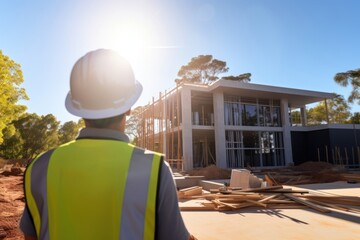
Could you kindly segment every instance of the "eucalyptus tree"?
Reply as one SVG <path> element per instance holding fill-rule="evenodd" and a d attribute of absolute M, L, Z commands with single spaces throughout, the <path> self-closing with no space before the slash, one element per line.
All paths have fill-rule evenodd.
<path fill-rule="evenodd" d="M 20 87 L 24 80 L 23 75 L 20 64 L 17 63 L 2 53 L 0 49 L 0 145 L 3 141 L 3 130 L 8 126 L 22 114 L 26 111 L 26 106 L 17 103 L 21 100 L 27 100 L 29 99 L 26 93 L 25 89 Z M 9 134 L 9 132 L 6 133 Z"/>

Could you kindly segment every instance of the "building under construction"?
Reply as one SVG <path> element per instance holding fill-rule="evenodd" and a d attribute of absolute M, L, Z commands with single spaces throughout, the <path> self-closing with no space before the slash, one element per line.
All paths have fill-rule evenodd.
<path fill-rule="evenodd" d="M 172 90 L 161 93 L 142 109 L 138 116 L 139 122 L 137 144 L 141 147 L 164 153 L 173 167 L 179 170 L 187 170 L 203 167 L 214 164 L 222 168 L 242 168 L 247 167 L 258 168 L 286 166 L 298 162 L 305 161 L 301 158 L 313 158 L 307 160 L 316 160 L 320 146 L 309 146 L 303 140 L 311 133 L 315 131 L 329 130 L 331 126 L 325 125 L 316 129 L 307 126 L 306 119 L 306 105 L 334 98 L 335 94 L 330 93 L 270 86 L 221 79 L 209 85 L 185 83 L 177 86 Z M 291 121 L 291 112 L 295 109 L 300 113 L 300 119 L 295 125 Z M 327 146 L 331 150 L 331 141 Z"/>

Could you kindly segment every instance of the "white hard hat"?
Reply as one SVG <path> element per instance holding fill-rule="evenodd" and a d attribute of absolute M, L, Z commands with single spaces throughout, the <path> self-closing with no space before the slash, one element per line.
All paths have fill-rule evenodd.
<path fill-rule="evenodd" d="M 116 52 L 112 50 L 100 49 L 88 53 L 79 59 L 75 64 L 72 70 L 70 78 L 70 90 L 66 98 L 65 104 L 66 108 L 71 114 L 88 119 L 98 119 L 107 118 L 123 114 L 131 109 L 140 96 L 142 91 L 142 85 L 135 79 L 133 71 L 129 63 Z"/>

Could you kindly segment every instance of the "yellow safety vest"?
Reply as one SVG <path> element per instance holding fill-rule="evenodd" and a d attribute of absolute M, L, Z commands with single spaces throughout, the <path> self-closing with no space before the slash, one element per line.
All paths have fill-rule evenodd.
<path fill-rule="evenodd" d="M 159 169 L 161 162 L 161 154 L 145 151 L 125 142 L 115 140 L 93 139 L 80 139 L 64 145 L 39 157 L 30 164 L 25 175 L 25 189 L 27 205 L 33 218 L 38 238 L 55 240 L 84 239 L 154 239 L 155 235 L 156 209 L 156 199 Z"/>

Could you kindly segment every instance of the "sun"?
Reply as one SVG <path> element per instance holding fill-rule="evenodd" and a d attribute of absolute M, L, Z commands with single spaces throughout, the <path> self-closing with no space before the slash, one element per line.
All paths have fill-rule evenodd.
<path fill-rule="evenodd" d="M 113 49 L 117 51 L 125 58 L 131 62 L 138 61 L 143 57 L 147 48 L 151 43 L 151 35 L 147 29 L 147 28 L 137 24 L 111 24 L 102 34 L 107 37 L 103 41 L 105 42 L 105 46 L 109 48 Z"/>

